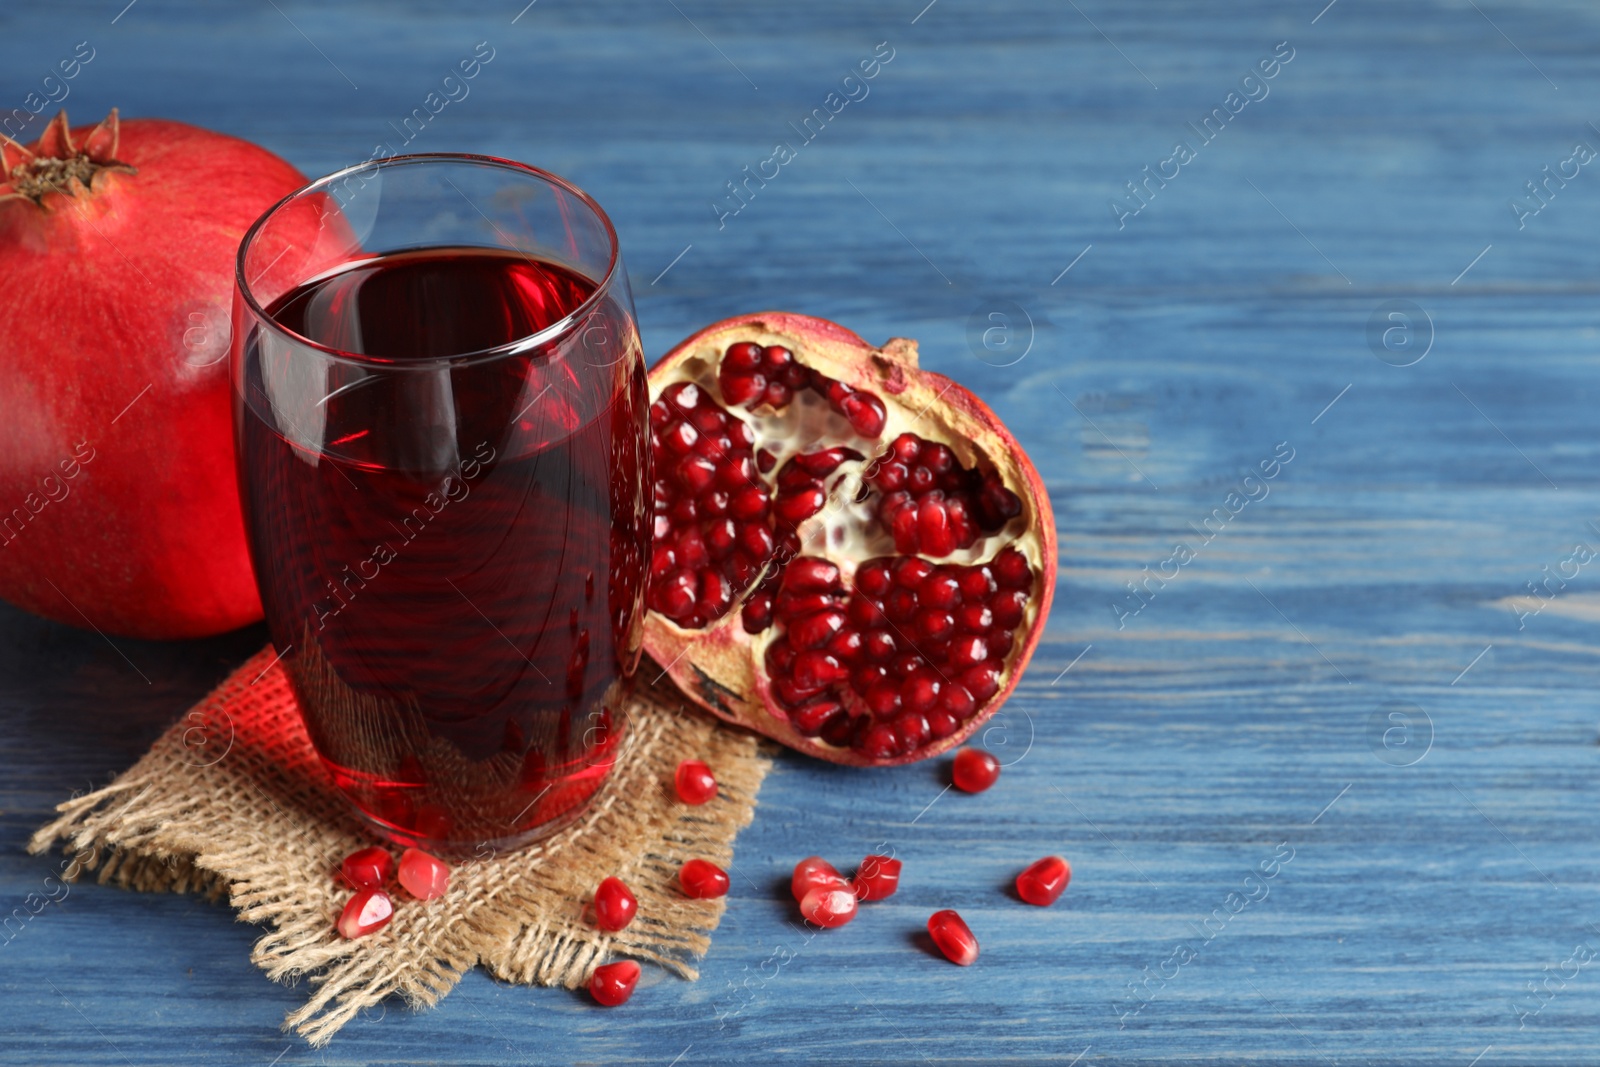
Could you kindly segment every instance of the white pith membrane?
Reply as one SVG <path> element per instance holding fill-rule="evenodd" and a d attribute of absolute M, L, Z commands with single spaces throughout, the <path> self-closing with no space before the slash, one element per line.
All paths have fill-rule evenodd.
<path fill-rule="evenodd" d="M 819 347 L 788 335 L 745 325 L 703 338 L 664 378 L 651 384 L 651 403 L 677 383 L 691 382 L 723 411 L 747 425 L 754 436 L 753 454 L 769 451 L 776 459 L 769 471 L 757 476 L 757 484 L 777 500 L 777 477 L 791 458 L 832 448 L 853 449 L 862 459 L 847 459 L 821 481 L 828 497 L 822 511 L 798 524 L 799 557 L 822 557 L 839 566 L 846 602 L 853 593 L 857 566 L 871 559 L 911 557 L 896 550 L 892 536 L 877 515 L 883 494 L 865 483 L 865 471 L 902 432 L 950 448 L 961 467 L 995 476 L 1020 499 L 1022 511 L 996 532 L 980 532 L 972 545 L 939 557 L 915 555 L 929 563 L 969 567 L 989 563 L 1003 548 L 1014 547 L 1028 562 L 1031 580 L 1021 622 L 1014 627 L 1015 640 L 1003 658 L 991 661 L 1008 680 L 1031 651 L 1033 632 L 1046 601 L 1042 539 L 1021 536 L 1042 520 L 1021 474 L 993 461 L 977 441 L 995 433 L 961 408 L 933 401 L 922 411 L 907 406 L 863 367 L 841 366 L 814 351 Z M 787 348 L 799 364 L 879 398 L 885 406 L 885 427 L 879 438 L 865 438 L 815 390 L 801 387 L 781 410 L 762 403 L 751 409 L 725 401 L 718 382 L 718 370 L 727 347 L 739 342 Z M 701 628 L 684 628 L 654 611 L 650 621 L 672 638 L 656 651 L 694 661 L 689 645 L 704 645 L 710 637 L 735 646 L 737 657 L 705 656 L 721 695 L 743 703 L 754 713 L 788 723 L 789 713 L 772 693 L 766 670 L 766 649 L 786 632 L 778 619 L 756 635 L 745 632 L 740 609 L 762 581 L 759 577 L 737 593 L 726 614 Z M 852 716 L 871 715 L 848 680 L 823 691 L 834 692 Z M 969 724 L 985 719 L 989 708 L 1006 696 L 1008 684 L 994 698 L 980 702 L 955 736 L 963 737 Z M 785 742 L 814 750 L 851 751 L 816 737 L 790 736 Z M 687 681 L 681 663 L 667 668 L 681 685 Z M 902 631 L 897 635 L 916 652 L 916 641 Z M 920 747 L 946 747 L 939 740 Z"/>

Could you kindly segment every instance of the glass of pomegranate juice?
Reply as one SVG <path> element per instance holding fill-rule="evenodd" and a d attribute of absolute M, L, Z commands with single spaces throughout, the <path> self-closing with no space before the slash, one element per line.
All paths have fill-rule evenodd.
<path fill-rule="evenodd" d="M 515 162 L 471 155 L 412 155 L 365 164 L 318 180 L 274 206 L 246 234 L 239 253 L 231 358 L 238 471 L 254 567 L 270 631 L 316 751 L 359 813 L 392 840 L 443 852 L 516 847 L 569 824 L 584 810 L 613 767 L 625 729 L 623 706 L 640 653 L 643 586 L 650 534 L 646 383 L 632 300 L 612 225 L 594 199 L 554 175 Z"/>

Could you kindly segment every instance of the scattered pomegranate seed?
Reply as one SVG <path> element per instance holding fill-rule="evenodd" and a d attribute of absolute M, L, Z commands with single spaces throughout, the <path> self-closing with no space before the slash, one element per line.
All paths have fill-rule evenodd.
<path fill-rule="evenodd" d="M 1069 884 L 1071 875 L 1070 864 L 1064 858 L 1057 856 L 1048 856 L 1033 863 L 1018 875 L 1015 885 L 1019 896 L 1027 903 L 1042 907 L 1051 905 L 1060 897 Z"/>
<path fill-rule="evenodd" d="M 639 964 L 631 960 L 624 960 L 597 967 L 592 974 L 589 983 L 589 989 L 596 1002 L 607 1007 L 615 1007 L 627 1001 L 635 990 L 641 971 Z"/>
<path fill-rule="evenodd" d="M 613 932 L 620 931 L 630 923 L 637 911 L 637 900 L 624 882 L 615 877 L 607 877 L 597 887 L 594 897 L 594 906 L 597 924 L 601 929 Z"/>
<path fill-rule="evenodd" d="M 819 926 L 833 928 L 845 925 L 857 915 L 858 906 L 856 894 L 848 888 L 820 886 L 809 890 L 800 901 L 800 910 L 805 919 Z"/>
<path fill-rule="evenodd" d="M 829 889 L 845 888 L 848 884 L 841 874 L 830 864 L 820 857 L 812 856 L 799 861 L 794 870 L 791 882 L 791 890 L 796 902 L 803 900 L 810 891 L 820 888 Z"/>
<path fill-rule="evenodd" d="M 359 891 L 346 903 L 337 922 L 337 930 L 343 938 L 352 940 L 365 936 L 387 925 L 393 917 L 393 904 L 388 895 L 380 889 L 367 888 Z"/>
<path fill-rule="evenodd" d="M 689 805 L 702 805 L 714 798 L 717 793 L 717 782 L 710 768 L 705 762 L 697 760 L 685 760 L 680 763 L 675 774 L 675 789 L 680 800 Z"/>
<path fill-rule="evenodd" d="M 691 898 L 706 899 L 722 897 L 728 892 L 730 884 L 729 877 L 722 869 L 706 860 L 696 858 L 688 861 L 680 868 L 679 881 L 683 892 Z"/>
<path fill-rule="evenodd" d="M 341 879 L 353 889 L 375 889 L 383 886 L 392 871 L 393 863 L 391 855 L 387 849 L 379 846 L 372 846 L 350 854 L 341 862 L 340 873 Z"/>
<path fill-rule="evenodd" d="M 960 966 L 968 966 L 977 959 L 979 952 L 977 940 L 968 926 L 955 910 L 936 911 L 928 920 L 928 928 L 930 935 L 941 952 L 950 960 Z"/>
<path fill-rule="evenodd" d="M 989 789 L 998 779 L 1001 768 L 997 759 L 984 749 L 962 748 L 954 758 L 952 766 L 952 779 L 955 786 L 965 792 L 978 793 Z"/>
<path fill-rule="evenodd" d="M 445 862 L 416 848 L 407 848 L 401 855 L 398 873 L 398 880 L 411 896 L 419 900 L 429 900 L 442 896 L 448 889 L 451 869 Z"/>
<path fill-rule="evenodd" d="M 902 865 L 898 859 L 876 855 L 866 857 L 861 863 L 851 884 L 857 897 L 864 901 L 879 900 L 891 896 L 897 891 Z"/>

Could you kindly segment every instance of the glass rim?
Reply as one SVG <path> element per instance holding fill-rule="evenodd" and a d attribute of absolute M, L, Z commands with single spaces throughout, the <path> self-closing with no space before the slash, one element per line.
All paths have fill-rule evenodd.
<path fill-rule="evenodd" d="M 312 349 L 330 359 L 355 366 L 390 371 L 436 370 L 442 365 L 454 366 L 527 353 L 573 330 L 611 290 L 621 260 L 618 236 L 608 215 L 593 197 L 570 181 L 542 168 L 502 157 L 470 153 L 413 153 L 357 163 L 306 183 L 269 207 L 245 232 L 235 258 L 235 288 L 254 317 L 277 334 L 300 346 Z M 351 354 L 320 343 L 280 324 L 262 306 L 245 277 L 245 259 L 261 229 L 289 204 L 355 174 L 378 168 L 424 164 L 457 163 L 502 169 L 538 179 L 574 196 L 600 219 L 609 245 L 607 266 L 593 293 L 573 310 L 545 328 L 521 338 L 490 348 L 418 359 L 399 360 L 388 357 Z M 348 263 L 295 284 L 348 268 Z"/>

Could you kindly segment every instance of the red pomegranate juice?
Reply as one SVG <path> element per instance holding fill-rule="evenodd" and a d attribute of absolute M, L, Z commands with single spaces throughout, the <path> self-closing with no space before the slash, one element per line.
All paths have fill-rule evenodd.
<path fill-rule="evenodd" d="M 636 335 L 626 312 L 603 300 L 572 335 L 532 351 L 436 362 L 441 356 L 509 345 L 564 319 L 595 293 L 594 283 L 557 265 L 488 249 L 426 249 L 359 261 L 290 291 L 267 310 L 280 327 L 348 356 L 324 360 L 308 381 L 306 359 L 288 359 L 290 342 L 265 330 L 248 340 L 235 394 L 245 509 L 266 616 L 316 747 L 340 788 L 392 838 L 429 844 L 517 843 L 576 817 L 610 769 L 622 736 L 621 704 L 637 661 L 649 535 L 647 397 Z"/>

